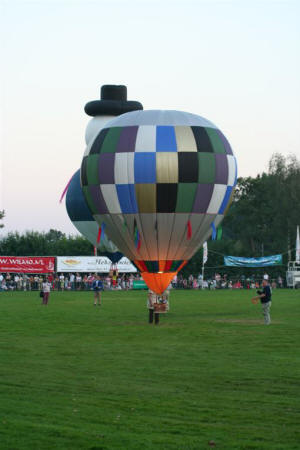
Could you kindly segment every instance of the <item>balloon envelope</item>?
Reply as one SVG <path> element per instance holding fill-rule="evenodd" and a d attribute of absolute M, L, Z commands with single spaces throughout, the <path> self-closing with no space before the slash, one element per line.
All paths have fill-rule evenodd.
<path fill-rule="evenodd" d="M 231 200 L 237 176 L 236 160 L 227 139 L 215 125 L 200 116 L 178 111 L 159 111 L 138 111 L 127 113 L 107 123 L 86 151 L 81 165 L 81 181 L 83 193 L 95 220 L 100 224 L 105 223 L 109 237 L 127 257 L 132 260 L 142 273 L 144 280 L 155 292 L 160 293 L 166 288 L 174 276 L 186 263 L 212 232 L 212 226 L 216 227 L 221 221 Z"/>
<path fill-rule="evenodd" d="M 104 233 L 101 237 L 101 240 L 98 244 L 97 241 L 99 226 L 93 217 L 85 201 L 80 184 L 80 169 L 73 176 L 70 182 L 66 196 L 66 208 L 70 219 L 79 232 L 91 242 L 93 246 L 98 248 L 100 252 L 109 257 L 114 264 L 121 259 L 123 255 L 119 252 L 117 247 L 110 241 Z"/>

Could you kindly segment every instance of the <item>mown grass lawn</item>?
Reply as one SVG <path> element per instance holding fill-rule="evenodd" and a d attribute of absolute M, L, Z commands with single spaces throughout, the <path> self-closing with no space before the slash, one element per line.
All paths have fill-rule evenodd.
<path fill-rule="evenodd" d="M 264 327 L 260 305 L 255 306 L 249 301 L 254 292 L 244 291 L 177 291 L 171 293 L 169 314 L 162 317 L 159 326 L 147 324 L 146 292 L 104 292 L 102 307 L 93 307 L 92 293 L 51 293 L 48 307 L 41 306 L 37 292 L 0 293 L 0 448 L 14 450 L 75 449 L 208 449 L 214 443 L 216 449 L 276 449 L 291 450 L 300 448 L 300 291 L 278 290 L 273 293 L 272 325 Z"/>

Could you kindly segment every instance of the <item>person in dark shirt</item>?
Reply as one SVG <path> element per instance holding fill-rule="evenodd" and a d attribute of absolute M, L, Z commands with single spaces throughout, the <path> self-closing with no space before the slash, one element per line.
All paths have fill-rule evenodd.
<path fill-rule="evenodd" d="M 93 282 L 92 286 L 94 293 L 94 306 L 97 306 L 97 303 L 100 307 L 101 305 L 101 292 L 103 289 L 103 283 L 98 274 Z"/>
<path fill-rule="evenodd" d="M 272 294 L 270 286 L 268 282 L 268 280 L 264 279 L 262 284 L 263 288 L 263 290 L 261 291 L 257 291 L 259 297 L 262 305 L 263 314 L 264 318 L 264 323 L 268 326 L 271 322 L 270 314 L 271 302 L 272 304 L 271 299 Z"/>

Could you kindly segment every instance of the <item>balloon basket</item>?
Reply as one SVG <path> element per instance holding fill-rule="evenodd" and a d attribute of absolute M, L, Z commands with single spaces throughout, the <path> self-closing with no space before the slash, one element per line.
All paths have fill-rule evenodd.
<path fill-rule="evenodd" d="M 166 313 L 168 309 L 168 305 L 167 303 L 165 304 L 154 304 L 154 312 L 157 313 Z"/>

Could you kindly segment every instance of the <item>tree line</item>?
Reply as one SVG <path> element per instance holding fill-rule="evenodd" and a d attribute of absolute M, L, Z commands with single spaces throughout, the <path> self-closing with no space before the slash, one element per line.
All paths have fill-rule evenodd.
<path fill-rule="evenodd" d="M 276 152 L 269 161 L 268 171 L 253 177 L 247 177 L 238 179 L 231 206 L 222 223 L 222 240 L 208 241 L 209 256 L 205 273 L 212 274 L 217 271 L 231 275 L 244 273 L 247 277 L 256 273 L 261 275 L 265 269 L 251 269 L 223 267 L 223 255 L 254 257 L 267 256 L 277 254 L 283 254 L 283 265 L 266 269 L 271 276 L 285 275 L 288 260 L 295 260 L 296 227 L 300 224 L 300 162 L 294 154 L 286 157 Z M 202 251 L 200 250 L 191 260 L 185 268 L 186 273 L 195 272 L 202 264 Z"/>
<path fill-rule="evenodd" d="M 82 236 L 67 235 L 59 230 L 51 229 L 47 232 L 27 231 L 23 233 L 15 232 L 11 232 L 4 236 L 0 241 L 0 254 L 7 256 L 85 256 L 93 255 L 93 246 L 87 239 Z"/>
<path fill-rule="evenodd" d="M 226 273 L 231 276 L 243 272 L 246 276 L 255 271 L 259 274 L 259 269 L 244 270 L 223 267 L 223 255 L 243 256 L 252 257 L 266 256 L 274 254 L 283 254 L 283 267 L 268 268 L 269 274 L 285 276 L 287 260 L 294 259 L 294 253 L 297 225 L 300 225 L 300 163 L 295 155 L 286 157 L 277 153 L 272 156 L 269 164 L 268 171 L 253 177 L 247 177 L 238 179 L 231 206 L 227 215 L 222 223 L 222 238 L 218 240 L 210 240 L 208 244 L 209 256 L 205 270 L 206 275 L 211 276 L 216 272 Z M 93 247 L 84 237 L 68 235 L 57 230 L 52 229 L 47 232 L 28 231 L 24 233 L 9 233 L 0 239 L 0 255 L 33 256 L 53 255 L 58 256 L 82 256 L 93 255 Z M 191 273 L 195 275 L 201 271 L 203 253 L 201 248 L 189 262 L 181 272 L 185 276 Z M 3 222 L 3 210 L 0 216 Z"/>

